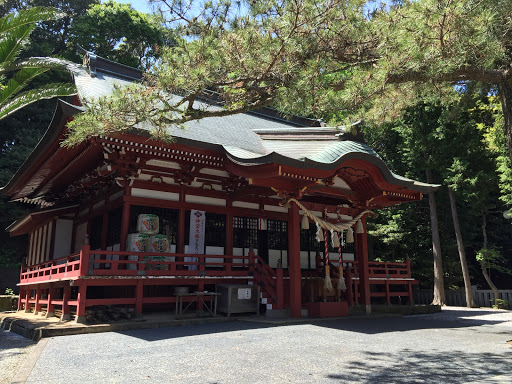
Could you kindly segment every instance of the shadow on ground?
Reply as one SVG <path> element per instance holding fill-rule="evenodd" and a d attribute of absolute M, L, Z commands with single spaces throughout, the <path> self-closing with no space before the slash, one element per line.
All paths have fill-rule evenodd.
<path fill-rule="evenodd" d="M 378 319 L 364 318 L 356 320 L 336 321 L 317 321 L 313 324 L 320 326 L 338 330 L 357 332 L 368 334 L 374 334 L 392 332 L 402 332 L 414 330 L 431 329 L 462 328 L 501 324 L 505 321 L 489 320 L 474 320 L 468 319 L 448 320 L 438 319 L 430 317 L 426 318 L 420 316 L 416 317 L 411 317 L 402 318 L 398 317 L 392 318 L 382 318 Z"/>
<path fill-rule="evenodd" d="M 147 341 L 157 341 L 166 339 L 195 336 L 216 333 L 251 330 L 271 327 L 273 326 L 259 323 L 255 323 L 247 321 L 235 321 L 216 323 L 207 323 L 190 325 L 159 328 L 158 330 L 152 329 L 133 330 L 118 332 L 117 333 L 133 337 Z"/>
<path fill-rule="evenodd" d="M 444 351 L 424 353 L 405 349 L 399 353 L 399 360 L 396 355 L 368 352 L 363 353 L 365 362 L 357 361 L 350 361 L 345 364 L 342 372 L 336 372 L 326 375 L 326 378 L 344 383 L 456 383 L 484 382 L 489 383 L 497 382 L 502 383 L 510 382 L 512 378 L 510 369 L 512 356 L 512 350 L 500 355 L 487 353 L 483 354 L 466 352 L 458 350 L 448 352 Z M 506 374 L 506 377 L 494 381 L 488 379 Z"/>
<path fill-rule="evenodd" d="M 161 328 L 157 333 L 153 329 L 125 331 L 119 333 L 149 341 L 154 341 L 175 338 L 217 333 L 247 330 L 274 327 L 283 327 L 300 324 L 310 324 L 335 330 L 362 333 L 371 335 L 375 334 L 393 332 L 402 332 L 426 329 L 440 329 L 476 327 L 500 324 L 507 321 L 504 320 L 466 319 L 471 315 L 476 316 L 475 311 L 450 311 L 445 316 L 441 313 L 431 315 L 422 315 L 399 317 L 373 317 L 326 319 L 322 320 L 316 319 L 304 319 L 299 322 L 284 322 L 280 324 L 262 322 L 259 318 L 252 321 L 249 317 L 241 321 L 235 321 L 199 324 L 187 326 L 169 327 Z M 476 311 L 479 315 L 486 315 L 496 313 L 489 311 Z M 475 328 L 475 332 L 480 332 L 480 328 Z"/>

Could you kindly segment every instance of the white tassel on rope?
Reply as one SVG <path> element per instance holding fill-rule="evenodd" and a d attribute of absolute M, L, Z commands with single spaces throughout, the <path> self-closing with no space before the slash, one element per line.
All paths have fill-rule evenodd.
<path fill-rule="evenodd" d="M 356 232 L 357 234 L 361 234 L 365 232 L 364 231 L 363 225 L 361 221 L 362 220 L 358 220 L 356 226 Z"/>
<path fill-rule="evenodd" d="M 338 284 L 337 289 L 342 291 L 345 292 L 347 288 L 343 274 L 343 269 L 341 266 L 339 269 L 339 273 Z"/>
<path fill-rule="evenodd" d="M 354 243 L 354 239 L 353 230 L 352 228 L 348 228 L 347 230 L 346 239 L 346 243 Z"/>
<path fill-rule="evenodd" d="M 306 214 L 304 214 L 302 218 L 301 224 L 301 228 L 304 230 L 308 230 L 310 228 L 309 221 L 309 220 Z"/>
<path fill-rule="evenodd" d="M 339 248 L 340 244 L 339 241 L 338 232 L 334 232 L 331 228 L 330 232 L 331 234 L 331 246 L 334 248 Z"/>
<path fill-rule="evenodd" d="M 316 223 L 317 230 L 316 231 L 316 239 L 319 243 L 320 242 L 324 241 L 324 237 L 323 230 L 319 225 L 320 224 Z"/>

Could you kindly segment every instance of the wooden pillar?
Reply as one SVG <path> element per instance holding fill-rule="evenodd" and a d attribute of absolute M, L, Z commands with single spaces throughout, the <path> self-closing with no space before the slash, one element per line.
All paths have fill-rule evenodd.
<path fill-rule="evenodd" d="M 41 299 L 41 288 L 38 286 L 35 291 L 35 301 L 34 314 L 37 315 L 41 310 L 40 297 Z"/>
<path fill-rule="evenodd" d="M 408 282 L 408 302 L 410 305 L 414 305 L 414 302 L 412 288 L 412 282 L 410 279 Z M 407 256 L 405 260 L 407 270 L 407 274 L 406 277 L 408 278 L 412 278 L 411 268 L 410 261 L 410 260 Z"/>
<path fill-rule="evenodd" d="M 136 312 L 137 314 L 141 314 L 142 313 L 143 297 L 143 280 L 139 279 L 138 281 L 137 279 L 136 292 Z"/>
<path fill-rule="evenodd" d="M 45 317 L 47 318 L 52 317 L 54 316 L 54 304 L 52 304 L 52 300 L 54 300 L 54 289 L 51 285 L 48 290 L 47 301 L 48 299 L 47 310 Z"/>
<path fill-rule="evenodd" d="M 185 208 L 179 208 L 178 226 L 177 249 L 177 254 L 184 254 L 185 250 L 185 232 L 186 212 Z M 185 193 L 183 189 L 180 189 L 180 194 L 179 201 L 184 204 L 185 201 Z M 185 267 L 181 264 L 176 265 L 176 270 L 183 270 Z M 174 259 L 178 262 L 183 262 L 185 258 L 181 257 L 177 257 Z"/>
<path fill-rule="evenodd" d="M 180 208 L 179 212 L 178 227 L 178 236 L 177 253 L 183 254 L 185 250 L 185 221 L 186 211 L 184 208 Z"/>
<path fill-rule="evenodd" d="M 20 311 L 22 308 L 23 302 L 25 295 L 25 290 L 21 288 L 20 287 L 19 294 L 18 306 L 17 310 Z"/>
<path fill-rule="evenodd" d="M 25 301 L 24 312 L 26 313 L 31 312 L 31 306 L 29 302 L 31 295 L 31 291 L 30 287 L 28 287 L 25 292 Z"/>
<path fill-rule="evenodd" d="M 276 271 L 276 296 L 277 308 L 275 309 L 284 309 L 284 272 L 282 268 L 278 268 Z"/>
<path fill-rule="evenodd" d="M 297 205 L 292 203 L 288 211 L 288 260 L 290 280 L 290 316 L 298 318 L 301 317 L 301 280 L 300 257 L 300 222 L 299 209 Z"/>
<path fill-rule="evenodd" d="M 346 293 L 347 297 L 348 304 L 351 308 L 354 304 L 353 291 L 353 284 L 351 268 L 349 265 L 346 270 L 345 276 L 347 289 Z"/>
<path fill-rule="evenodd" d="M 65 285 L 63 290 L 62 307 L 62 314 L 61 319 L 62 321 L 66 321 L 70 320 L 70 310 L 68 302 L 70 300 L 71 292 L 71 288 L 69 285 Z"/>
<path fill-rule="evenodd" d="M 78 295 L 77 299 L 76 318 L 76 320 L 75 318 L 76 323 L 85 323 L 86 321 L 85 311 L 86 305 L 86 299 L 87 285 L 82 283 L 79 287 Z"/>
<path fill-rule="evenodd" d="M 364 215 L 361 219 L 363 227 L 363 233 L 356 233 L 356 251 L 358 263 L 359 275 L 359 282 L 360 302 L 364 307 L 366 313 L 371 313 L 370 291 L 369 276 L 368 249 L 367 242 L 367 238 L 366 219 Z"/>
<path fill-rule="evenodd" d="M 123 199 L 122 212 L 121 226 L 120 245 L 120 250 L 122 251 L 126 251 L 126 243 L 128 235 L 129 230 L 130 216 L 130 203 Z M 126 190 L 125 192 L 125 197 L 126 195 Z"/>
<path fill-rule="evenodd" d="M 385 282 L 386 298 L 386 302 L 388 305 L 391 304 L 390 299 L 390 286 L 389 281 L 387 278 Z"/>
<path fill-rule="evenodd" d="M 248 271 L 248 275 L 250 276 L 254 276 L 255 272 L 255 266 L 256 260 L 254 251 L 252 247 L 249 249 L 248 256 L 248 267 L 249 265 Z"/>
<path fill-rule="evenodd" d="M 85 276 L 89 275 L 89 269 L 90 249 L 90 245 L 88 244 L 84 244 L 86 245 L 83 245 L 80 251 L 80 256 L 79 275 L 81 276 Z"/>
<path fill-rule="evenodd" d="M 232 256 L 233 254 L 233 234 L 234 228 L 233 230 L 234 222 L 233 217 L 232 202 L 228 199 L 227 203 L 226 224 L 225 250 L 224 251 L 225 255 Z M 226 271 L 231 271 L 231 265 L 234 259 L 228 258 L 225 262 L 226 267 Z"/>
<path fill-rule="evenodd" d="M 198 291 L 203 293 L 205 284 L 204 279 L 200 279 L 198 285 Z M 203 301 L 199 300 L 197 302 L 197 311 L 202 311 L 204 307 Z M 203 258 L 203 263 L 205 260 L 205 258 Z M 201 260 L 201 258 L 198 259 Z M 204 265 L 203 266 L 204 268 Z"/>

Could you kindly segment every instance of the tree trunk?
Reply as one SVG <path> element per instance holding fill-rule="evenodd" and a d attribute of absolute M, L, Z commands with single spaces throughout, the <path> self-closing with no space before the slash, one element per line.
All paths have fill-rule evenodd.
<path fill-rule="evenodd" d="M 449 196 L 452 215 L 453 223 L 456 236 L 457 243 L 461 266 L 463 275 L 465 290 L 466 301 L 467 307 L 472 308 L 476 306 L 475 304 L 471 286 L 469 271 L 462 238 L 456 205 L 455 196 L 453 191 L 449 186 L 448 189 Z"/>
<path fill-rule="evenodd" d="M 512 86 L 507 83 L 501 83 L 498 87 L 504 120 L 504 129 L 508 154 L 512 163 Z"/>
<path fill-rule="evenodd" d="M 499 291 L 490 278 L 490 277 L 487 272 L 486 267 L 485 269 L 482 265 L 482 273 L 486 281 L 493 292 L 494 297 L 494 301 L 495 305 L 499 308 Z"/>
<path fill-rule="evenodd" d="M 485 263 L 483 260 L 481 263 L 481 267 L 482 273 L 486 281 L 493 292 L 495 301 L 495 305 L 498 305 L 499 293 L 499 291 L 490 278 L 485 267 Z M 482 215 L 482 221 L 483 243 L 483 249 L 487 249 L 487 242 L 486 221 L 486 217 L 485 213 L 483 214 Z"/>
<path fill-rule="evenodd" d="M 433 249 L 434 267 L 434 295 L 432 304 L 437 305 L 445 305 L 445 298 L 444 283 L 442 263 L 439 229 L 438 223 L 437 208 L 435 197 L 435 192 L 429 192 L 429 202 L 431 225 Z M 427 183 L 433 183 L 432 171 L 427 168 L 426 173 Z"/>

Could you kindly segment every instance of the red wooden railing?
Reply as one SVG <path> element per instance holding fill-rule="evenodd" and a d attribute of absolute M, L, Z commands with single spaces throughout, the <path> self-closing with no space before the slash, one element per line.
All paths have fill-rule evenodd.
<path fill-rule="evenodd" d="M 169 276 L 198 277 L 209 276 L 221 278 L 227 276 L 245 278 L 253 278 L 276 309 L 284 309 L 284 270 L 280 268 L 274 270 L 252 251 L 246 256 L 212 255 L 200 255 L 159 253 L 92 250 L 86 244 L 79 253 L 33 266 L 22 266 L 20 280 L 22 284 L 35 283 L 61 279 L 89 276 Z M 397 284 L 407 280 L 409 296 L 412 300 L 411 284 L 415 283 L 411 277 L 410 264 L 408 260 L 404 263 L 369 262 L 369 278 L 375 280 L 385 280 L 385 292 L 371 292 L 374 297 L 385 296 L 388 303 L 391 296 L 403 296 L 404 292 L 390 292 L 389 284 Z M 359 282 L 357 261 L 345 260 L 344 272 L 347 288 L 346 296 L 350 305 L 358 303 Z M 36 308 L 42 304 L 47 304 L 44 299 L 25 297 L 20 302 L 36 303 Z M 318 272 L 303 270 L 302 277 L 318 277 Z M 338 278 L 338 267 L 331 265 L 331 277 Z M 154 298 L 144 298 L 144 302 L 151 302 Z M 53 304 L 59 304 L 56 300 Z"/>
<path fill-rule="evenodd" d="M 163 253 L 142 253 L 98 250 L 90 251 L 83 249 L 81 253 L 31 266 L 22 266 L 20 278 L 20 283 L 26 283 L 39 282 L 81 276 L 220 276 L 234 276 L 247 277 L 249 268 L 248 256 L 206 255 L 175 254 Z M 185 261 L 185 257 L 196 257 L 197 260 Z M 172 256 L 175 260 L 171 261 Z"/>
<path fill-rule="evenodd" d="M 36 265 L 28 267 L 24 264 L 21 268 L 20 279 L 20 283 L 40 282 L 80 276 L 80 254 L 74 254 L 63 258 L 53 260 Z"/>
<path fill-rule="evenodd" d="M 390 262 L 369 262 L 369 278 L 411 278 L 410 264 L 407 259 L 406 263 Z"/>
<path fill-rule="evenodd" d="M 91 251 L 90 256 L 88 272 L 86 275 L 95 276 L 220 276 L 234 276 L 247 277 L 249 267 L 247 261 L 249 256 L 207 255 L 197 255 L 173 253 L 156 253 L 146 252 L 142 253 L 113 251 Z M 112 259 L 113 256 L 119 259 Z M 107 256 L 112 256 L 108 260 Z M 185 258 L 190 258 L 186 261 L 185 262 Z M 189 259 L 194 257 L 196 260 Z M 174 261 L 169 259 L 174 258 Z"/>
<path fill-rule="evenodd" d="M 273 269 L 258 256 L 255 256 L 253 252 L 249 252 L 250 262 L 253 257 L 254 259 L 254 278 L 256 282 L 264 292 L 265 295 L 273 306 L 273 309 L 284 309 L 284 276 L 282 268 Z"/>

